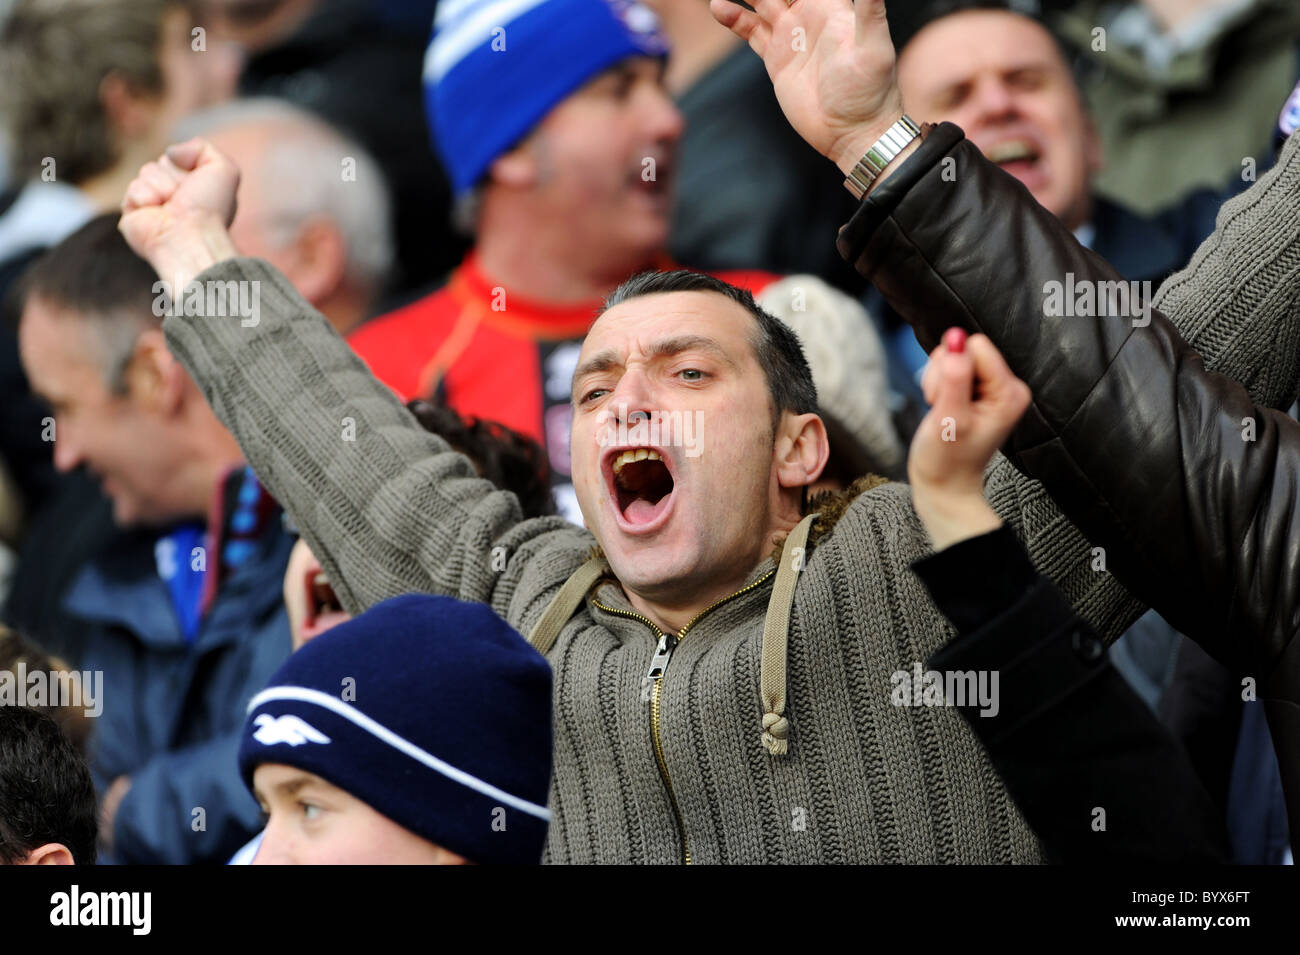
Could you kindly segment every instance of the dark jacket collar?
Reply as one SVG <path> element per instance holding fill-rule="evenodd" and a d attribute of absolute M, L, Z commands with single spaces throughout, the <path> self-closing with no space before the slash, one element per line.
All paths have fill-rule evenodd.
<path fill-rule="evenodd" d="M 76 575 L 64 600 L 64 610 L 90 624 L 124 628 L 148 648 L 174 650 L 186 645 L 165 584 L 158 576 L 154 548 L 160 534 L 123 531 Z M 268 521 L 257 541 L 256 552 L 240 565 L 229 569 L 201 626 L 195 648 L 203 650 L 237 641 L 248 628 L 248 623 L 265 615 L 282 600 L 282 578 L 292 540 L 278 520 Z M 220 555 L 208 552 L 209 574 Z"/>
<path fill-rule="evenodd" d="M 1157 284 L 1183 264 L 1186 258 L 1176 238 L 1156 220 L 1144 218 L 1108 200 L 1095 198 L 1092 223 L 1096 231 L 1092 249 L 1109 262 L 1125 277 L 1133 281 L 1149 280 Z"/>

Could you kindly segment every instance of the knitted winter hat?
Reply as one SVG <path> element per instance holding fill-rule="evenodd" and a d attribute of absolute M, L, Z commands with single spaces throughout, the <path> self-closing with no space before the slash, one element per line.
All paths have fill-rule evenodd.
<path fill-rule="evenodd" d="M 292 654 L 249 705 L 238 757 L 241 774 L 251 790 L 253 772 L 260 763 L 286 764 L 319 775 L 417 835 L 477 863 L 538 863 L 544 846 L 550 814 L 547 809 L 552 753 L 551 669 L 543 657 L 486 606 L 422 594 L 390 599 L 321 635 Z"/>
<path fill-rule="evenodd" d="M 818 394 L 821 413 L 831 434 L 832 454 L 842 456 L 855 473 L 873 472 L 891 476 L 901 469 L 905 452 L 892 422 L 883 344 L 862 304 L 813 275 L 793 275 L 767 286 L 755 299 L 761 307 L 793 329 L 801 340 Z"/>
<path fill-rule="evenodd" d="M 495 159 L 511 149 L 555 106 L 597 73 L 632 55 L 666 57 L 668 47 L 655 13 L 636 0 L 443 0 L 438 5 L 424 67 L 425 102 L 434 143 L 458 197 L 474 187 Z"/>

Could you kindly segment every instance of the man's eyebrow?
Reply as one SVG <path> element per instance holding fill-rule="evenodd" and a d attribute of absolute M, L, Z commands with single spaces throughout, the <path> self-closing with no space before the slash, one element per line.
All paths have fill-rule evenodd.
<path fill-rule="evenodd" d="M 709 352 L 720 360 L 734 367 L 736 363 L 715 340 L 702 335 L 685 335 L 658 341 L 652 344 L 647 351 L 649 357 L 668 357 L 688 350 L 697 349 Z"/>
<path fill-rule="evenodd" d="M 291 778 L 274 786 L 272 790 L 287 797 L 292 797 L 302 789 L 316 781 L 310 776 L 306 775 L 302 775 L 297 777 Z"/>
<path fill-rule="evenodd" d="M 621 361 L 617 353 L 612 350 L 606 350 L 598 353 L 579 365 L 573 373 L 573 379 L 575 383 L 585 375 L 606 371 L 612 368 L 621 366 Z"/>
<path fill-rule="evenodd" d="M 669 357 L 692 349 L 707 351 L 718 359 L 734 368 L 737 364 L 715 340 L 702 335 L 683 335 L 654 342 L 647 350 L 647 358 Z M 622 360 L 614 350 L 605 350 L 594 355 L 576 368 L 573 375 L 575 385 L 586 375 L 598 373 L 622 366 Z"/>

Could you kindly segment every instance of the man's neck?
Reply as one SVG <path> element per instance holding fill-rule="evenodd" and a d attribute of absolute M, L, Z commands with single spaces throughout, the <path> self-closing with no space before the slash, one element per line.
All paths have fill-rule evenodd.
<path fill-rule="evenodd" d="M 243 462 L 242 452 L 232 436 L 213 418 L 211 422 L 194 422 L 190 432 L 193 439 L 188 452 L 181 457 L 184 463 L 176 469 L 173 486 L 178 490 L 186 512 L 202 516 L 205 521 L 210 518 L 212 506 L 223 480 L 230 470 Z"/>
<path fill-rule="evenodd" d="M 540 222 L 522 227 L 519 221 L 494 223 L 485 217 L 475 249 L 482 272 L 511 292 L 529 300 L 559 304 L 579 304 L 603 299 L 623 281 L 641 270 L 656 266 L 655 255 L 651 253 L 634 260 L 626 258 L 617 261 L 599 257 L 599 250 L 579 250 L 571 244 L 562 223 Z"/>
<path fill-rule="evenodd" d="M 736 561 L 734 565 L 745 569 L 712 582 L 710 587 L 678 588 L 675 593 L 651 596 L 634 593 L 624 585 L 623 590 L 632 606 L 665 632 L 678 633 L 698 616 L 716 604 L 736 594 L 743 589 L 760 564 L 774 553 L 778 541 L 783 541 L 800 519 L 795 517 L 778 523 L 751 554 Z"/>
<path fill-rule="evenodd" d="M 707 3 L 702 0 L 656 0 L 652 5 L 660 17 L 672 45 L 672 54 L 669 59 L 665 75 L 665 86 L 674 98 L 679 97 L 727 56 L 743 41 L 729 30 L 721 26 L 713 17 Z"/>
<path fill-rule="evenodd" d="M 114 167 L 77 185 L 80 190 L 95 207 L 98 213 L 102 213 L 117 210 L 121 205 L 126 189 L 134 178 L 141 163 L 130 169 L 124 163 L 119 163 Z"/>
<path fill-rule="evenodd" d="M 344 338 L 367 317 L 367 303 L 370 297 L 342 286 L 323 301 L 312 303 L 315 308 L 325 316 L 331 325 Z"/>
<path fill-rule="evenodd" d="M 681 601 L 668 600 L 663 602 L 649 599 L 624 589 L 630 603 L 637 611 L 648 618 L 664 632 L 677 634 L 696 618 L 713 605 L 735 594 L 744 588 L 746 579 L 753 571 L 752 567 L 748 572 L 708 591 L 693 593 L 689 599 Z"/>

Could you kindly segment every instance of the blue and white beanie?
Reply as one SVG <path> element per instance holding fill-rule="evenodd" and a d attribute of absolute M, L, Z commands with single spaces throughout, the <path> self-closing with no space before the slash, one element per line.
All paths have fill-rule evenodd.
<path fill-rule="evenodd" d="M 655 13 L 637 0 L 443 0 L 438 5 L 424 67 L 425 102 L 434 145 L 448 173 L 455 195 L 462 195 L 477 185 L 495 159 L 512 149 L 555 106 L 591 78 L 629 56 L 666 57 L 669 48 Z"/>
<path fill-rule="evenodd" d="M 552 764 L 551 670 L 545 659 L 487 606 L 423 594 L 390 599 L 312 640 L 292 654 L 249 705 L 238 757 L 240 772 L 251 791 L 253 771 L 264 762 L 288 765 L 319 775 L 408 830 L 475 863 L 536 864 L 541 858 L 550 816 L 547 805 Z"/>

